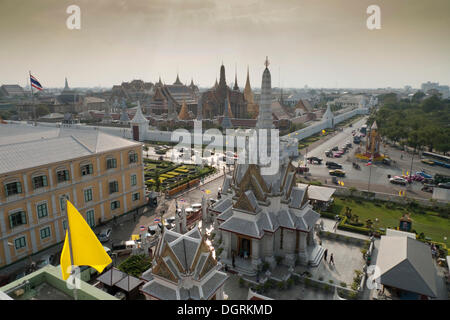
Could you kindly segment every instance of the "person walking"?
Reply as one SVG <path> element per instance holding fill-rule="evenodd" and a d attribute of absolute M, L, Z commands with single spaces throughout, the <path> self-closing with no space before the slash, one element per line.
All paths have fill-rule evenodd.
<path fill-rule="evenodd" d="M 328 249 L 325 249 L 324 254 L 324 260 L 327 261 L 327 257 Z"/>
<path fill-rule="evenodd" d="M 334 260 L 333 254 L 331 252 L 330 259 L 330 264 L 331 264 L 335 265 Z"/>
<path fill-rule="evenodd" d="M 235 254 L 233 250 L 232 255 L 232 265 L 234 269 L 235 267 Z"/>

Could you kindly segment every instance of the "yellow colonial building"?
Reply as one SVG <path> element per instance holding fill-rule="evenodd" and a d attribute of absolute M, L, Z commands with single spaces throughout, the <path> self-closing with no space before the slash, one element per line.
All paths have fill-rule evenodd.
<path fill-rule="evenodd" d="M 1 124 L 0 129 L 0 268 L 63 241 L 67 224 L 66 218 L 63 214 L 63 195 L 67 195 L 69 199 L 84 217 L 91 227 L 142 206 L 145 204 L 145 190 L 142 151 L 142 144 L 103 133 L 97 130 L 77 129 L 21 125 L 15 124 Z"/>

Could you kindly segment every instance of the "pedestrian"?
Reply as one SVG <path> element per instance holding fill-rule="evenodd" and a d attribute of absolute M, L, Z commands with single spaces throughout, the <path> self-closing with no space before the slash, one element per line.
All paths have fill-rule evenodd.
<path fill-rule="evenodd" d="M 324 257 L 325 261 L 327 261 L 327 257 L 328 249 L 325 249 L 324 253 Z"/>
<path fill-rule="evenodd" d="M 256 278 L 256 282 L 259 283 L 259 271 L 257 271 Z"/>
<path fill-rule="evenodd" d="M 335 265 L 334 260 L 333 254 L 331 252 L 330 259 L 330 264 L 331 264 Z"/>

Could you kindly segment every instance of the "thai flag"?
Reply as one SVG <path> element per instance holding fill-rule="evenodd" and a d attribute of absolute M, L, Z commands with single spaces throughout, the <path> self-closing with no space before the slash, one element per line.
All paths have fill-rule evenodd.
<path fill-rule="evenodd" d="M 373 165 L 372 164 L 372 158 L 371 158 L 366 165 L 367 166 Z"/>
<path fill-rule="evenodd" d="M 39 81 L 36 78 L 30 74 L 30 80 L 31 86 L 35 88 L 40 91 L 44 89 L 43 88 Z"/>

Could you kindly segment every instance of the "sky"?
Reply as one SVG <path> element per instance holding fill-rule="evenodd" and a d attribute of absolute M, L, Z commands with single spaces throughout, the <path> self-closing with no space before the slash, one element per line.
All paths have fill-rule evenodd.
<path fill-rule="evenodd" d="M 228 85 L 234 82 L 236 69 L 239 87 L 244 87 L 248 65 L 252 87 L 260 87 L 265 58 L 269 57 L 273 87 L 357 88 L 402 87 L 409 85 L 417 89 L 422 82 L 431 81 L 450 85 L 450 0 L 194 0 L 0 0 L 0 84 L 26 84 L 29 70 L 46 87 L 63 87 L 66 76 L 71 87 L 107 87 L 135 79 L 156 82 L 160 76 L 164 83 L 174 83 L 178 71 L 181 82 L 190 83 L 191 79 L 202 87 L 211 87 L 219 76 L 220 64 L 224 63 Z M 369 30 L 365 23 L 369 16 L 366 12 L 368 5 L 379 5 L 381 12 L 381 30 Z M 71 15 L 65 12 L 69 5 L 79 5 L 81 12 L 81 30 L 69 30 L 65 22 Z"/>

